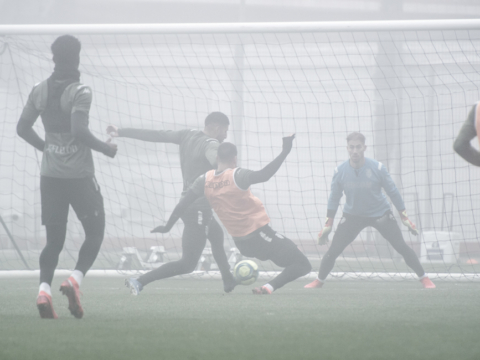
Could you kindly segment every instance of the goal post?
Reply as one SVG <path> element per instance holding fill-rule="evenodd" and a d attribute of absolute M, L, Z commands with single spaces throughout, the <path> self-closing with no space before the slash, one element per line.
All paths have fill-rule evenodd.
<path fill-rule="evenodd" d="M 203 24 L 59 25 L 0 25 L 0 213 L 4 226 L 0 228 L 0 270 L 38 269 L 38 256 L 45 243 L 45 231 L 40 222 L 39 174 L 41 154 L 16 135 L 16 124 L 33 84 L 47 78 L 54 69 L 49 46 L 57 36 L 68 33 L 77 36 L 82 43 L 80 69 L 82 81 L 94 90 L 89 129 L 99 138 L 106 139 L 105 129 L 110 123 L 122 128 L 171 129 L 202 128 L 206 115 L 214 110 L 226 113 L 232 122 L 227 140 L 239 146 L 239 166 L 256 170 L 267 164 L 280 152 L 282 135 L 297 133 L 293 151 L 271 181 L 253 186 L 252 191 L 264 202 L 273 228 L 295 241 L 317 269 L 327 247 L 316 245 L 316 236 L 325 218 L 331 179 L 336 166 L 348 158 L 345 138 L 349 132 L 360 131 L 367 137 L 367 155 L 385 164 L 403 196 L 409 215 L 421 230 L 421 236 L 412 237 L 400 223 L 405 240 L 416 252 L 428 273 L 444 279 L 477 279 L 480 274 L 480 169 L 465 163 L 452 149 L 453 141 L 471 108 L 480 98 L 480 20 Z M 97 179 L 104 197 L 106 216 L 105 240 L 93 269 L 127 271 L 146 270 L 181 257 L 181 220 L 168 235 L 149 234 L 151 229 L 165 221 L 180 198 L 182 183 L 177 146 L 118 138 L 118 154 L 114 160 L 94 152 Z M 410 278 L 411 271 L 377 231 L 367 227 L 337 260 L 333 275 L 349 278 Z M 84 236 L 80 225 L 71 209 L 65 246 L 58 268 L 72 269 Z M 216 268 L 207 250 L 197 270 L 214 272 Z M 232 239 L 225 233 L 225 247 L 232 262 L 238 259 Z M 264 272 L 279 270 L 269 262 L 260 264 Z M 39 118 L 34 129 L 43 136 Z M 341 218 L 341 207 L 337 213 L 334 230 Z"/>

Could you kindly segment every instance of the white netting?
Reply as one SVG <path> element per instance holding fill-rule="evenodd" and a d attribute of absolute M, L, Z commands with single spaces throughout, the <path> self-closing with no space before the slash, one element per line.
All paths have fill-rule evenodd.
<path fill-rule="evenodd" d="M 326 247 L 315 246 L 315 238 L 324 220 L 333 168 L 348 158 L 345 138 L 349 132 L 360 131 L 366 135 L 368 148 L 366 156 L 375 158 L 386 165 L 404 198 L 410 216 L 424 232 L 422 237 L 413 237 L 404 231 L 405 238 L 421 257 L 428 272 L 478 273 L 475 261 L 480 259 L 480 171 L 453 153 L 452 144 L 472 105 L 479 100 L 480 31 L 464 29 L 427 30 L 363 31 L 300 31 L 294 26 L 286 25 L 280 32 L 263 31 L 261 26 L 248 32 L 214 32 L 168 33 L 129 34 L 126 29 L 107 34 L 88 34 L 69 29 L 50 35 L 5 35 L 0 37 L 0 215 L 30 267 L 38 269 L 38 256 L 45 242 L 45 233 L 40 221 L 39 165 L 42 155 L 16 135 L 15 126 L 32 86 L 50 75 L 53 65 L 49 47 L 57 35 L 69 32 L 82 41 L 81 66 L 82 82 L 92 87 L 94 93 L 89 127 L 97 137 L 106 139 L 106 125 L 151 129 L 202 128 L 204 119 L 210 111 L 223 111 L 232 121 L 228 139 L 239 146 L 240 167 L 260 169 L 281 151 L 281 136 L 297 132 L 294 149 L 276 176 L 267 183 L 253 186 L 253 191 L 265 204 L 274 229 L 294 240 L 309 257 L 316 270 Z M 104 244 L 94 268 L 117 269 L 125 247 L 135 247 L 145 263 L 151 246 L 165 246 L 164 262 L 176 259 L 181 255 L 180 237 L 183 226 L 180 221 L 171 233 L 164 236 L 150 234 L 150 229 L 166 220 L 179 199 L 182 185 L 177 146 L 120 138 L 117 142 L 120 150 L 113 160 L 95 152 L 96 175 L 104 196 L 107 220 Z M 406 272 L 408 268 L 376 232 L 367 228 L 337 261 L 336 272 Z M 83 238 L 81 226 L 71 210 L 66 245 L 58 267 L 72 268 Z M 4 226 L 0 226 L 0 269 L 7 270 L 25 268 Z M 39 119 L 34 129 L 43 136 L 43 128 Z M 234 246 L 227 236 L 226 250 Z"/>

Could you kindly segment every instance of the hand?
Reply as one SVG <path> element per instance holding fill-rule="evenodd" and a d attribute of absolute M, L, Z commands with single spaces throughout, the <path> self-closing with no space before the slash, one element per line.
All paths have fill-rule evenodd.
<path fill-rule="evenodd" d="M 293 141 L 295 138 L 295 133 L 294 133 L 289 136 L 285 137 L 283 137 L 283 150 L 289 152 L 291 151 L 293 145 Z"/>
<path fill-rule="evenodd" d="M 106 143 L 108 146 L 107 150 L 105 153 L 105 155 L 110 156 L 108 157 L 114 158 L 116 154 L 118 149 L 117 144 L 111 143 L 111 139 L 110 139 L 106 141 Z"/>
<path fill-rule="evenodd" d="M 119 136 L 118 131 L 118 127 L 117 127 L 113 125 L 109 125 L 106 130 L 107 134 L 111 136 L 113 139 L 113 137 L 117 137 Z"/>
<path fill-rule="evenodd" d="M 419 235 L 419 232 L 415 225 L 408 217 L 408 216 L 405 209 L 404 211 L 400 213 L 401 218 L 402 222 L 408 229 L 413 235 Z"/>
<path fill-rule="evenodd" d="M 167 233 L 171 230 L 167 228 L 168 227 L 161 225 L 163 226 L 158 226 L 152 230 L 151 229 L 151 233 Z"/>
<path fill-rule="evenodd" d="M 319 232 L 317 240 L 318 245 L 324 245 L 328 244 L 329 240 L 328 236 L 332 230 L 333 224 L 333 218 L 331 218 L 327 217 L 326 220 L 325 224 L 322 230 Z"/>

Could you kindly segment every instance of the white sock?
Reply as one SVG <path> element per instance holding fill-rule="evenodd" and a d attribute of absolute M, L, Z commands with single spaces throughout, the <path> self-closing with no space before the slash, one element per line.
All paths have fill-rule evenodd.
<path fill-rule="evenodd" d="M 317 276 L 317 280 L 323 283 L 325 283 L 325 279 L 321 279 L 318 277 Z"/>
<path fill-rule="evenodd" d="M 82 272 L 78 270 L 74 270 L 71 275 L 71 277 L 73 277 L 78 284 L 80 286 L 84 277 L 83 273 Z"/>
<path fill-rule="evenodd" d="M 39 294 L 42 291 L 46 293 L 51 296 L 52 296 L 51 289 L 50 285 L 48 283 L 42 282 L 39 287 Z"/>
<path fill-rule="evenodd" d="M 428 277 L 426 273 L 418 278 L 420 279 L 418 280 L 422 280 L 424 278 Z"/>
<path fill-rule="evenodd" d="M 271 291 L 272 293 L 274 290 L 273 286 L 267 283 L 267 284 L 264 285 L 264 287 L 265 287 Z"/>

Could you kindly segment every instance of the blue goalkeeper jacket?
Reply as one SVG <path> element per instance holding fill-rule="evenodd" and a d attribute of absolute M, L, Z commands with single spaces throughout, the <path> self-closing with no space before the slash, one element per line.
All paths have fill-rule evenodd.
<path fill-rule="evenodd" d="M 342 212 L 352 215 L 366 217 L 381 217 L 386 211 L 390 210 L 390 205 L 385 195 L 382 191 L 383 188 L 392 201 L 397 210 L 403 211 L 405 206 L 401 196 L 385 166 L 381 163 L 373 159 L 365 158 L 365 163 L 360 169 L 354 169 L 350 164 L 348 160 L 335 168 L 331 186 L 331 191 L 328 202 L 328 206 L 327 217 L 334 217 L 344 192 L 346 196 L 346 202 Z"/>

